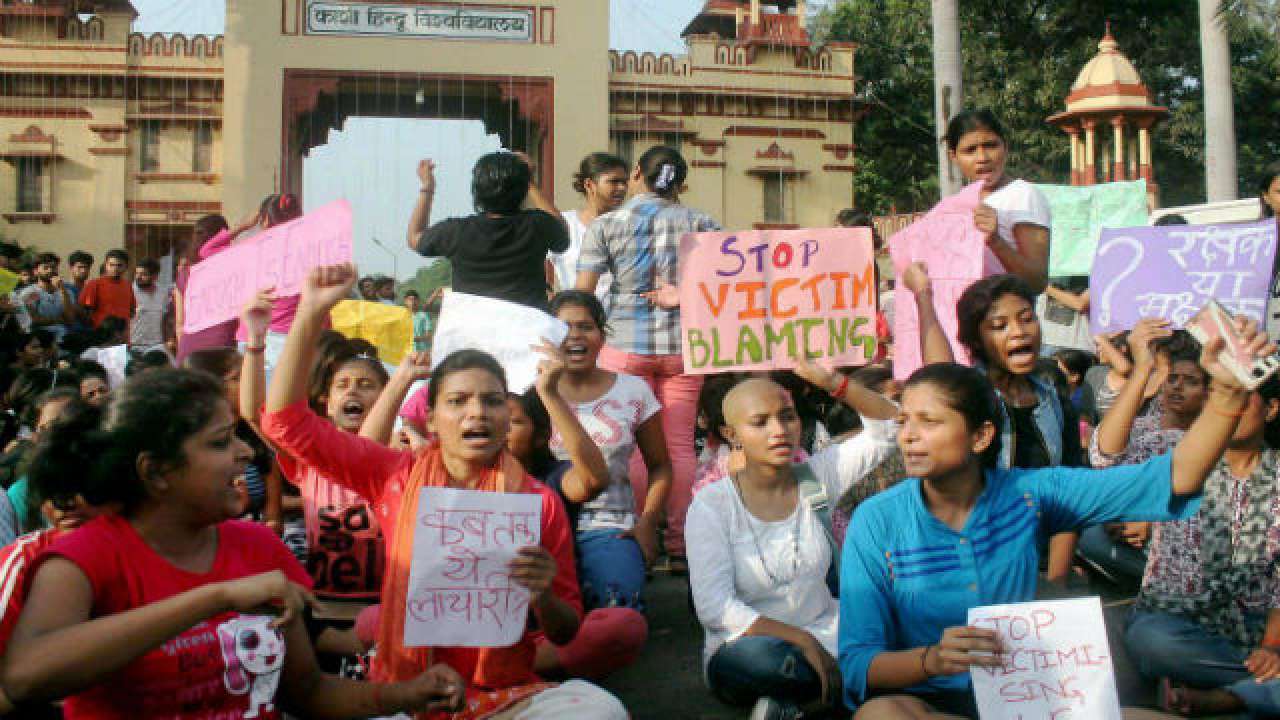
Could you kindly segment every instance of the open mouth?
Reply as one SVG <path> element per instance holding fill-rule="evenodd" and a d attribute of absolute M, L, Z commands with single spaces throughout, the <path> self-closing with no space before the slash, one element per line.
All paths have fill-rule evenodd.
<path fill-rule="evenodd" d="M 490 428 L 477 427 L 476 428 L 464 429 L 462 433 L 462 440 L 466 445 L 481 447 L 486 446 L 492 442 L 493 438 L 493 433 Z"/>
<path fill-rule="evenodd" d="M 1032 343 L 1020 343 L 1018 344 L 1011 344 L 1006 352 L 1006 356 L 1011 363 L 1021 364 L 1034 363 L 1038 356 Z"/>
<path fill-rule="evenodd" d="M 789 455 L 793 452 L 793 444 L 789 442 L 776 442 L 771 444 L 767 447 L 771 453 L 785 453 Z"/>
<path fill-rule="evenodd" d="M 585 344 L 575 343 L 565 345 L 564 351 L 567 358 L 571 360 L 584 360 L 588 354 L 588 349 Z"/>
<path fill-rule="evenodd" d="M 366 411 L 364 404 L 358 400 L 354 399 L 349 399 L 343 403 L 341 411 L 343 417 L 349 421 L 358 422 L 362 420 Z"/>

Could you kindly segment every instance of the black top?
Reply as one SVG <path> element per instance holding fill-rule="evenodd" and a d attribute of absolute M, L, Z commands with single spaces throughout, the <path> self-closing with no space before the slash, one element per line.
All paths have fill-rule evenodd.
<path fill-rule="evenodd" d="M 452 288 L 457 291 L 527 305 L 546 311 L 548 307 L 546 279 L 544 265 L 548 252 L 562 252 L 569 247 L 568 229 L 560 220 L 541 210 L 531 209 L 508 216 L 490 217 L 484 214 L 445 220 L 430 227 L 421 234 L 416 251 L 425 256 L 441 256 L 449 259 L 453 265 Z"/>
<path fill-rule="evenodd" d="M 1012 421 L 1015 446 L 1014 451 L 1013 466 L 1019 468 L 1041 468 L 1051 465 L 1047 448 L 1033 417 L 1035 406 L 1021 408 L 1008 405 L 1007 410 Z"/>

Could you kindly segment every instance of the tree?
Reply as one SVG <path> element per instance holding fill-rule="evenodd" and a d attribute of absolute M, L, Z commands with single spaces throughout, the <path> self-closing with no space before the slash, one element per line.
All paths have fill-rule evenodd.
<path fill-rule="evenodd" d="M 400 284 L 399 291 L 402 297 L 404 292 L 411 289 L 417 291 L 424 304 L 438 288 L 449 287 L 452 281 L 452 272 L 451 263 L 446 259 L 440 258 L 420 268 L 412 278 Z M 425 308 L 434 313 L 438 313 L 438 307 L 434 308 Z"/>
<path fill-rule="evenodd" d="M 1204 119 L 1196 4 L 1177 0 L 1149 0 L 1143 3 L 1109 3 L 1104 0 L 1039 0 L 1018 5 L 991 0 L 966 0 L 960 3 L 966 106 L 991 108 L 1003 121 L 1011 139 L 1010 173 L 1033 181 L 1063 183 L 1069 180 L 1069 142 L 1065 135 L 1045 122 L 1046 117 L 1063 109 L 1064 99 L 1082 66 L 1097 53 L 1096 46 L 1108 19 L 1124 52 L 1135 64 L 1153 94 L 1155 103 L 1170 108 L 1171 116 L 1153 135 L 1154 164 L 1164 206 L 1204 201 Z M 858 42 L 857 69 L 872 111 L 857 127 L 859 173 L 854 176 L 859 206 L 871 212 L 926 210 L 937 198 L 935 151 L 930 110 L 933 105 L 929 31 L 930 5 L 924 0 L 842 0 L 828 9 L 822 23 L 831 39 Z M 1280 100 L 1280 60 L 1273 14 L 1234 11 L 1229 17 L 1240 173 L 1245 194 L 1251 194 L 1264 164 L 1280 156 L 1280 138 L 1273 128 Z"/>

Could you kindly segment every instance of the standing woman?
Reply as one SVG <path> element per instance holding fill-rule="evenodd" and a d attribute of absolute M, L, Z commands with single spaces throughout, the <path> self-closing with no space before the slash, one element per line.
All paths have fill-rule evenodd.
<path fill-rule="evenodd" d="M 966 180 L 985 182 L 982 192 L 983 204 L 975 210 L 974 219 L 979 229 L 986 234 L 987 248 L 985 263 L 986 274 L 1010 273 L 1019 277 L 1038 295 L 1047 288 L 1051 217 L 1048 201 L 1031 183 L 1005 175 L 1008 147 L 1004 128 L 988 109 L 964 110 L 948 122 L 946 138 L 950 159 L 958 165 Z"/>
<path fill-rule="evenodd" d="M 553 644 L 566 645 L 578 631 L 582 607 L 573 563 L 572 538 L 563 506 L 553 490 L 530 478 L 506 448 L 510 416 L 504 371 L 493 357 L 473 349 L 453 353 L 435 367 L 428 389 L 431 428 L 436 440 L 419 452 L 393 449 L 373 440 L 339 430 L 308 408 L 307 385 L 323 323 L 332 307 L 348 296 L 357 279 L 355 268 L 349 264 L 313 269 L 304 287 L 301 304 L 269 390 L 261 427 L 270 442 L 332 481 L 368 499 L 381 524 L 388 550 L 373 676 L 382 681 L 415 677 L 434 662 L 446 663 L 464 677 L 467 705 L 455 720 L 476 720 L 528 705 L 521 718 L 566 717 L 601 718 L 626 718 L 625 710 L 610 693 L 577 679 L 558 686 L 542 682 L 534 672 L 536 628 Z M 521 640 L 506 648 L 405 647 L 403 640 L 410 569 L 421 489 L 428 487 L 447 487 L 494 492 L 519 492 L 539 495 L 541 507 L 540 543 L 522 548 L 511 565 L 511 581 L 529 590 L 529 623 Z M 388 392 L 377 403 L 399 403 Z M 386 408 L 375 405 L 373 414 L 385 418 Z"/>
<path fill-rule="evenodd" d="M 1206 478 L 1217 464 L 1249 402 L 1249 394 L 1216 358 L 1222 346 L 1220 340 L 1207 345 L 1200 361 L 1213 380 L 1205 410 L 1172 453 L 1141 464 L 1098 470 L 1065 468 L 1001 469 L 995 465 L 1001 449 L 1000 408 L 989 381 L 981 371 L 949 363 L 926 365 L 909 378 L 904 388 L 899 437 L 909 479 L 861 504 L 853 519 L 842 555 L 839 648 L 847 703 L 865 720 L 977 716 L 969 674 L 970 666 L 999 667 L 1004 663 L 995 631 L 967 626 L 967 611 L 976 606 L 1030 601 L 1036 594 L 1041 539 L 1060 531 L 1108 521 L 1185 519 L 1195 514 Z M 1239 322 L 1249 353 L 1263 357 L 1276 349 L 1249 321 Z"/>
<path fill-rule="evenodd" d="M 361 684 L 320 673 L 301 613 L 312 600 L 304 571 L 267 527 L 233 520 L 242 511 L 243 501 L 236 485 L 250 459 L 250 448 L 235 437 L 236 418 L 217 379 L 204 373 L 181 370 L 154 370 L 135 377 L 113 396 L 105 421 L 99 424 L 89 414 L 52 426 L 36 447 L 29 474 L 36 492 L 57 507 L 116 505 L 120 511 L 102 514 L 61 539 L 33 561 L 25 605 L 6 652 L 0 698 L 19 705 L 66 697 L 66 718 L 144 718 L 200 716 L 280 718 L 284 712 L 315 718 L 349 718 L 461 707 L 461 679 L 441 665 L 396 684 Z M 279 617 L 262 614 L 274 605 Z"/>
<path fill-rule="evenodd" d="M 630 178 L 631 198 L 619 208 L 598 218 L 589 229 L 578 261 L 577 289 L 593 292 L 602 273 L 609 272 L 615 277 L 610 294 L 612 308 L 608 318 L 612 341 L 600 353 L 600 365 L 609 370 L 634 375 L 647 381 L 663 407 L 663 429 L 673 468 L 673 483 L 666 503 L 667 516 L 666 549 L 676 568 L 685 565 L 684 518 L 692 498 L 692 483 L 696 467 L 694 435 L 702 376 L 684 375 L 681 351 L 679 299 L 675 286 L 679 276 L 678 254 L 681 237 L 687 233 L 713 232 L 721 229 L 718 223 L 705 213 L 681 205 L 677 198 L 688 174 L 687 163 L 677 150 L 658 145 L 643 153 Z"/>
<path fill-rule="evenodd" d="M 622 159 L 612 154 L 597 152 L 586 156 L 574 176 L 573 188 L 584 196 L 585 204 L 581 209 L 562 212 L 568 226 L 570 239 L 569 246 L 565 251 L 551 254 L 550 260 L 554 270 L 554 291 L 558 292 L 575 288 L 578 260 L 587 230 L 597 217 L 617 209 L 626 198 L 628 186 L 628 167 Z M 607 271 L 599 279 L 594 292 L 604 305 L 607 315 L 612 277 Z"/>

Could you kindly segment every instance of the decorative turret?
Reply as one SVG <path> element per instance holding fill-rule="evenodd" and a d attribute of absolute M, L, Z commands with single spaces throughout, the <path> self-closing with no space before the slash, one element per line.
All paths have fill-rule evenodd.
<path fill-rule="evenodd" d="M 724 38 L 736 39 L 740 45 L 768 45 L 780 47 L 808 47 L 810 43 L 806 28 L 807 0 L 774 0 L 769 3 L 763 3 L 759 0 L 706 0 L 702 11 L 692 19 L 683 31 L 682 36 L 714 34 Z"/>

